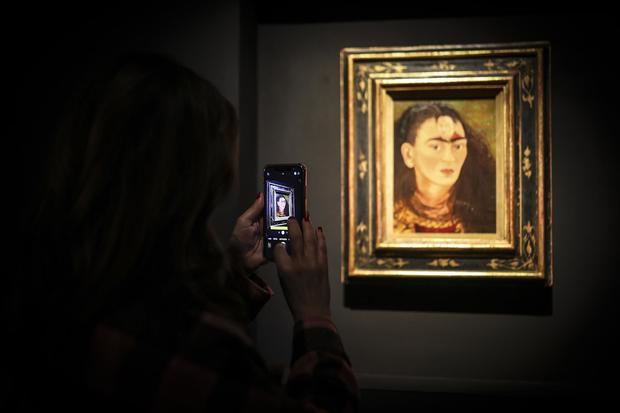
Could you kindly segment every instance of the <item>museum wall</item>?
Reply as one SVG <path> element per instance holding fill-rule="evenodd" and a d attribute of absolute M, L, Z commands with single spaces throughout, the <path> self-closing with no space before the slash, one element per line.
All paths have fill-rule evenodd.
<path fill-rule="evenodd" d="M 59 3 L 52 5 L 41 5 L 34 14 L 24 5 L 12 5 L 7 13 L 11 16 L 11 39 L 7 49 L 6 66 L 11 74 L 7 76 L 10 97 L 15 93 L 12 108 L 15 112 L 15 148 L 22 153 L 20 165 L 16 165 L 18 175 L 26 181 L 24 197 L 28 196 L 32 182 L 38 175 L 38 169 L 58 119 L 75 89 L 98 65 L 128 51 L 163 53 L 187 66 L 212 82 L 232 103 L 242 115 L 240 133 L 246 144 L 240 148 L 240 178 L 233 187 L 227 199 L 216 211 L 213 218 L 214 228 L 223 239 L 227 239 L 237 216 L 256 196 L 255 179 L 255 136 L 254 47 L 241 47 L 241 43 L 253 45 L 255 38 L 253 11 L 242 6 L 240 1 L 209 1 L 145 6 L 136 4 L 117 5 L 96 3 L 80 5 Z M 241 90 L 242 78 L 245 83 Z"/>
<path fill-rule="evenodd" d="M 618 146 L 613 133 L 616 115 L 610 106 L 613 74 L 608 65 L 608 20 L 601 16 L 533 16 L 521 14 L 514 16 L 455 17 L 381 21 L 258 24 L 258 178 L 263 164 L 282 162 L 304 162 L 308 168 L 308 206 L 313 224 L 322 226 L 327 234 L 333 315 L 363 389 L 373 389 L 474 394 L 500 394 L 518 397 L 574 397 L 597 394 L 608 386 L 618 360 L 613 334 L 616 308 L 614 293 L 617 283 L 608 267 L 612 260 L 611 234 L 615 232 L 615 205 L 609 201 L 609 190 L 616 187 L 610 168 Z M 345 47 L 398 46 L 515 42 L 548 40 L 551 44 L 551 87 L 554 286 L 547 296 L 547 311 L 525 313 L 506 309 L 483 311 L 450 306 L 406 311 L 381 308 L 348 308 L 345 304 L 345 289 L 340 280 L 341 255 L 339 50 Z M 259 272 L 277 291 L 257 320 L 257 343 L 267 360 L 285 365 L 290 354 L 291 321 L 273 267 L 266 267 Z M 456 295 L 453 300 L 476 300 L 476 290 L 467 289 L 468 298 Z M 436 293 L 436 301 L 446 303 L 446 298 Z"/>
<path fill-rule="evenodd" d="M 14 14 L 8 58 L 10 90 L 15 90 L 13 141 L 21 155 L 12 167 L 25 183 L 14 199 L 23 199 L 43 157 L 50 131 L 74 82 L 82 76 L 85 63 L 106 59 L 127 49 L 164 51 L 212 81 L 241 111 L 241 179 L 213 220 L 221 237 L 227 237 L 235 217 L 261 188 L 262 165 L 277 162 L 304 162 L 308 167 L 308 206 L 313 223 L 323 226 L 328 240 L 333 315 L 365 395 L 376 390 L 452 394 L 572 397 L 579 394 L 594 395 L 610 389 L 618 363 L 616 332 L 616 273 L 608 267 L 615 262 L 616 247 L 611 236 L 617 232 L 615 167 L 617 150 L 615 76 L 610 34 L 614 23 L 606 16 L 571 15 L 456 17 L 436 16 L 387 21 L 255 24 L 255 10 L 232 0 L 190 7 L 172 6 L 147 10 L 132 7 L 92 10 L 85 6 L 42 6 L 35 14 L 22 6 Z M 551 41 L 551 84 L 554 283 L 547 312 L 523 314 L 517 311 L 478 311 L 441 306 L 424 310 L 353 309 L 346 306 L 340 277 L 341 255 L 339 50 L 345 47 L 514 42 L 520 41 Z M 272 264 L 258 271 L 276 291 L 254 325 L 259 350 L 269 362 L 287 366 L 290 356 L 292 322 Z"/>

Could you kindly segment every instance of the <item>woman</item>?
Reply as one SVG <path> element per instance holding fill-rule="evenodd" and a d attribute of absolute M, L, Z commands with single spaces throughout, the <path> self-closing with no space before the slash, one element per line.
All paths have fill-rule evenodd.
<path fill-rule="evenodd" d="M 289 209 L 287 200 L 285 196 L 281 195 L 280 194 L 277 198 L 276 205 L 277 205 L 276 212 L 276 217 L 278 218 L 282 218 L 287 217 L 291 214 L 289 214 Z"/>
<path fill-rule="evenodd" d="M 188 69 L 162 56 L 132 55 L 119 60 L 89 84 L 79 96 L 57 138 L 42 184 L 41 194 L 24 230 L 25 265 L 12 293 L 13 311 L 11 345 L 23 357 L 14 357 L 14 398 L 24 410 L 49 409 L 54 405 L 87 411 L 123 408 L 166 411 L 205 410 L 219 411 L 296 409 L 304 405 L 333 410 L 355 408 L 358 390 L 330 313 L 326 242 L 321 226 L 316 231 L 307 216 L 300 225 L 290 219 L 291 256 L 281 244 L 276 248 L 275 258 L 280 280 L 295 323 L 294 356 L 286 392 L 273 380 L 245 330 L 249 321 L 272 294 L 271 289 L 252 272 L 264 262 L 260 219 L 264 206 L 263 193 L 236 222 L 228 248 L 222 250 L 207 223 L 211 214 L 228 190 L 236 174 L 238 138 L 235 109 L 213 86 Z"/>
<path fill-rule="evenodd" d="M 404 112 L 396 123 L 398 149 L 395 153 L 395 183 L 394 228 L 397 233 L 405 234 L 418 233 L 484 233 L 495 232 L 495 162 L 484 140 L 468 125 L 457 111 L 446 103 L 414 104 Z"/>

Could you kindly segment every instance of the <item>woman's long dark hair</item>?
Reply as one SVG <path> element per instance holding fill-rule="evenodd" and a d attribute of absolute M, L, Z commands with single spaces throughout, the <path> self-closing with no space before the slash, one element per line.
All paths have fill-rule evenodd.
<path fill-rule="evenodd" d="M 207 225 L 207 220 L 217 203 L 223 198 L 235 176 L 237 141 L 237 121 L 235 109 L 211 84 L 190 70 L 163 56 L 144 54 L 125 55 L 83 87 L 60 127 L 50 155 L 37 208 L 32 216 L 28 248 L 29 264 L 20 289 L 41 299 L 40 305 L 55 303 L 59 312 L 73 315 L 84 322 L 95 320 L 149 292 L 165 293 L 171 286 L 185 285 L 192 294 L 199 296 L 210 288 L 205 284 L 217 284 L 217 274 L 222 265 L 222 255 Z"/>
<path fill-rule="evenodd" d="M 447 104 L 437 103 L 429 104 L 415 104 L 407 109 L 396 122 L 395 127 L 396 139 L 396 145 L 394 153 L 395 177 L 395 202 L 401 201 L 407 202 L 416 191 L 416 182 L 414 174 L 411 169 L 407 168 L 401 156 L 400 147 L 405 141 L 415 145 L 417 132 L 423 122 L 431 118 L 437 119 L 441 116 L 450 116 L 455 122 L 459 121 L 463 126 L 467 140 L 467 156 L 456 184 L 456 195 L 455 212 L 463 221 L 466 232 L 495 232 L 496 228 L 495 221 L 495 192 L 496 184 L 495 161 L 489 150 L 486 142 L 463 118 L 456 110 Z"/>

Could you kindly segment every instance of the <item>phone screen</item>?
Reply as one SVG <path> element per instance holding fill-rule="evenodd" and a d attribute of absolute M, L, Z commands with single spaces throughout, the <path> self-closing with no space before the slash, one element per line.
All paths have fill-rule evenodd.
<path fill-rule="evenodd" d="M 302 164 L 267 165 L 264 170 L 264 190 L 265 200 L 264 233 L 264 253 L 266 258 L 273 259 L 273 248 L 280 242 L 288 243 L 290 239 L 288 229 L 288 218 L 295 217 L 299 222 L 303 218 L 306 208 L 306 167 Z"/>

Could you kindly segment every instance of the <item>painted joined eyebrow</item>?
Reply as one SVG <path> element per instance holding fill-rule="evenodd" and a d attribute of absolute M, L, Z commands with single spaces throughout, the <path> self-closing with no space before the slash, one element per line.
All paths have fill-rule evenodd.
<path fill-rule="evenodd" d="M 447 143 L 452 143 L 459 140 L 464 140 L 468 139 L 466 137 L 454 136 L 453 137 L 449 139 L 450 140 L 441 137 L 437 137 L 429 139 L 427 142 L 434 141 L 439 141 Z"/>

